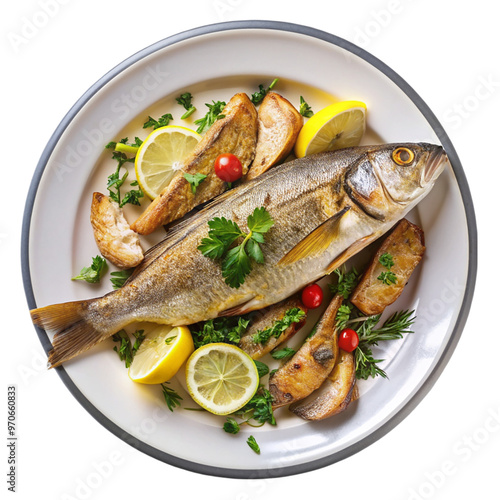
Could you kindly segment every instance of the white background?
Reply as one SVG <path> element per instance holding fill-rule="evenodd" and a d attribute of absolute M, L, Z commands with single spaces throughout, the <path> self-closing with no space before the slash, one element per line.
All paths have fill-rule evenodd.
<path fill-rule="evenodd" d="M 500 461 L 500 402 L 497 364 L 500 350 L 496 295 L 489 283 L 498 278 L 496 256 L 499 171 L 498 132 L 500 81 L 498 14 L 490 9 L 494 2 L 479 0 L 466 5 L 449 0 L 364 0 L 355 2 L 234 0 L 148 1 L 46 0 L 52 7 L 44 25 L 26 34 L 25 23 L 42 18 L 44 0 L 12 1 L 1 17 L 2 37 L 2 216 L 0 224 L 0 253 L 2 268 L 2 389 L 6 420 L 7 384 L 18 385 L 18 465 L 17 499 L 118 498 L 152 498 L 182 495 L 191 498 L 245 500 L 284 497 L 305 498 L 318 494 L 339 498 L 407 499 L 498 498 L 498 465 Z M 45 356 L 30 321 L 21 279 L 20 262 L 21 221 L 27 190 L 40 154 L 60 120 L 79 97 L 108 70 L 142 48 L 177 32 L 211 23 L 247 19 L 266 19 L 299 23 L 330 32 L 362 46 L 394 69 L 416 90 L 441 121 L 456 148 L 468 178 L 475 205 L 479 231 L 479 271 L 474 301 L 466 327 L 456 350 L 444 372 L 423 402 L 397 427 L 373 445 L 346 460 L 314 472 L 286 478 L 250 481 L 208 477 L 177 469 L 146 456 L 119 440 L 93 419 L 71 395 L 55 372 L 45 370 Z M 0 490 L 6 491 L 7 448 L 3 446 Z M 297 61 L 302 72 L 308 61 Z"/>

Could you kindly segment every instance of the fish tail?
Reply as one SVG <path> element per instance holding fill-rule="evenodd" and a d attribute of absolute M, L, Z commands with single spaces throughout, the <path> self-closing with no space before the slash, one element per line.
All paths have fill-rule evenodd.
<path fill-rule="evenodd" d="M 97 331 L 87 318 L 88 306 L 88 305 L 96 299 L 70 302 L 52 305 L 31 310 L 31 316 L 33 323 L 37 326 L 47 330 L 56 331 L 52 341 L 52 348 L 48 358 L 49 368 L 56 367 L 90 348 L 110 335 Z"/>

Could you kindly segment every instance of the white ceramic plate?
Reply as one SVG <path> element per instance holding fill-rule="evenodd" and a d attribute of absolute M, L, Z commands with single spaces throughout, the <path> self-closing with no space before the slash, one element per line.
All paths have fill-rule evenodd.
<path fill-rule="evenodd" d="M 173 99 L 187 89 L 193 93 L 198 110 L 193 119 L 204 114 L 203 103 L 216 99 L 227 100 L 237 91 L 255 92 L 259 83 L 268 84 L 276 75 L 280 80 L 277 90 L 297 105 L 302 94 L 315 110 L 337 100 L 355 99 L 367 102 L 369 128 L 363 143 L 404 141 L 442 143 L 450 158 L 453 167 L 442 174 L 430 195 L 409 215 L 424 228 L 427 247 L 426 258 L 397 304 L 397 308 L 417 308 L 415 333 L 381 347 L 378 353 L 387 360 L 383 365 L 391 378 L 371 380 L 360 384 L 361 398 L 341 415 L 318 423 L 307 423 L 281 409 L 277 413 L 278 425 L 244 430 L 236 437 L 221 431 L 223 419 L 204 413 L 167 409 L 158 386 L 143 386 L 131 383 L 109 340 L 57 370 L 64 382 L 89 413 L 113 433 L 154 458 L 194 471 L 231 477 L 275 477 L 311 470 L 350 456 L 384 435 L 414 408 L 436 380 L 453 351 L 463 328 L 472 297 L 476 270 L 476 231 L 472 204 L 465 177 L 453 147 L 431 111 L 398 75 L 365 51 L 332 35 L 298 25 L 260 21 L 227 23 L 204 27 L 168 38 L 132 56 L 99 80 L 73 107 L 53 135 L 37 167 L 27 201 L 23 231 L 23 271 L 29 308 L 97 296 L 111 290 L 108 278 L 96 286 L 70 280 L 97 252 L 89 221 L 90 198 L 94 190 L 106 192 L 106 178 L 115 167 L 102 145 L 125 136 L 146 137 L 141 127 L 145 117 L 171 112 L 179 125 L 182 111 Z M 263 450 L 258 456 L 244 443 L 251 432 Z M 50 335 L 39 329 L 38 334 L 46 351 L 50 350 Z M 184 396 L 184 406 L 193 407 L 178 378 L 173 384 Z M 127 207 L 127 216 L 134 217 L 133 208 Z"/>

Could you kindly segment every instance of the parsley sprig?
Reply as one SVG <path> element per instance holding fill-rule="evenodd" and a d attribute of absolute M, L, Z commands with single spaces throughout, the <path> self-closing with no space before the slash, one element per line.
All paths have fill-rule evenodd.
<path fill-rule="evenodd" d="M 279 360 L 290 358 L 291 356 L 295 355 L 296 351 L 292 348 L 286 347 L 283 348 L 272 352 L 271 355 L 274 359 Z"/>
<path fill-rule="evenodd" d="M 173 117 L 171 113 L 167 113 L 163 115 L 157 120 L 149 116 L 145 123 L 144 122 L 143 127 L 144 129 L 148 128 L 153 127 L 153 131 L 161 127 L 167 126 L 172 119 L 173 121 Z"/>
<path fill-rule="evenodd" d="M 264 98 L 269 91 L 272 90 L 278 81 L 278 78 L 275 78 L 271 83 L 267 89 L 261 84 L 259 86 L 259 90 L 251 95 L 251 100 L 254 105 L 259 104 Z"/>
<path fill-rule="evenodd" d="M 203 238 L 198 248 L 206 257 L 213 259 L 222 259 L 222 275 L 229 286 L 233 288 L 239 288 L 244 282 L 246 277 L 251 271 L 252 267 L 251 260 L 261 264 L 265 260 L 260 245 L 265 242 L 264 235 L 274 225 L 274 221 L 264 206 L 256 209 L 247 219 L 248 233 L 243 232 L 236 223 L 223 217 L 216 217 L 208 222 L 209 229 L 208 238 Z M 242 242 L 236 246 L 230 248 L 233 243 L 240 238 L 244 238 Z"/>
<path fill-rule="evenodd" d="M 272 425 L 276 425 L 276 421 L 274 416 L 272 407 L 273 397 L 271 393 L 261 385 L 256 393 L 248 403 L 244 407 L 237 411 L 234 415 L 244 419 L 239 425 L 246 424 L 244 423 L 254 426 L 262 426 L 267 422 Z M 256 424 L 252 422 L 254 420 Z"/>
<path fill-rule="evenodd" d="M 300 96 L 300 102 L 299 113 L 303 116 L 309 118 L 313 116 L 314 114 L 313 110 L 311 108 L 308 104 L 304 99 L 303 96 Z"/>
<path fill-rule="evenodd" d="M 186 92 L 182 94 L 177 98 L 176 99 L 177 103 L 182 106 L 186 109 L 186 111 L 181 117 L 181 119 L 185 119 L 187 118 L 196 111 L 196 107 L 191 103 L 192 99 L 192 95 L 190 92 Z"/>
<path fill-rule="evenodd" d="M 113 341 L 118 342 L 120 346 L 114 346 L 113 349 L 119 356 L 121 361 L 125 361 L 126 368 L 129 368 L 137 351 L 145 337 L 144 330 L 138 330 L 133 333 L 135 340 L 133 345 L 128 335 L 125 330 L 121 330 L 112 336 Z"/>
<path fill-rule="evenodd" d="M 388 270 L 381 272 L 377 279 L 381 281 L 386 285 L 397 284 L 397 277 L 395 273 L 389 270 L 394 266 L 394 261 L 392 255 L 386 252 L 379 256 L 379 263 Z"/>
<path fill-rule="evenodd" d="M 196 195 L 196 190 L 200 183 L 204 181 L 207 177 L 207 175 L 199 173 L 192 174 L 188 173 L 183 173 L 183 175 L 187 182 L 190 184 L 192 193 Z"/>
<path fill-rule="evenodd" d="M 333 270 L 338 278 L 337 283 L 331 284 L 329 286 L 331 293 L 338 294 L 343 296 L 344 300 L 347 300 L 354 289 L 358 283 L 359 275 L 358 271 L 354 267 L 349 271 L 344 267 Z"/>
<path fill-rule="evenodd" d="M 243 317 L 221 317 L 205 321 L 196 331 L 193 327 L 192 333 L 195 349 L 210 343 L 218 343 L 222 342 L 237 345 L 240 341 L 241 337 L 248 327 L 249 321 Z"/>
<path fill-rule="evenodd" d="M 227 105 L 224 101 L 212 101 L 212 104 L 206 103 L 205 104 L 209 109 L 205 116 L 201 118 L 194 121 L 194 124 L 198 125 L 197 131 L 198 135 L 203 133 L 214 123 L 219 119 L 226 117 L 222 112 L 223 108 Z"/>
<path fill-rule="evenodd" d="M 170 411 L 173 412 L 175 408 L 181 404 L 180 401 L 184 399 L 173 389 L 168 387 L 169 381 L 161 384 L 163 395 L 166 403 Z"/>
<path fill-rule="evenodd" d="M 122 287 L 125 283 L 132 273 L 133 271 L 129 269 L 130 270 L 124 270 L 112 272 L 110 273 L 111 277 L 110 279 L 113 289 L 118 289 Z"/>
<path fill-rule="evenodd" d="M 120 190 L 128 176 L 128 171 L 126 170 L 122 177 L 120 174 L 121 169 L 125 163 L 132 163 L 135 161 L 135 157 L 128 157 L 126 153 L 116 149 L 119 143 L 130 148 L 138 148 L 142 142 L 138 137 L 135 138 L 135 142 L 131 145 L 128 144 L 128 137 L 125 137 L 117 143 L 112 141 L 105 146 L 108 149 L 113 149 L 112 158 L 118 162 L 116 170 L 108 177 L 107 184 L 110 199 L 118 203 L 121 209 L 126 204 L 140 205 L 140 198 L 144 197 L 144 194 L 141 188 L 128 191 L 122 199 Z M 132 181 L 129 186 L 138 186 L 138 181 Z"/>
<path fill-rule="evenodd" d="M 78 275 L 72 278 L 72 280 L 81 280 L 91 284 L 95 283 L 99 283 L 102 277 L 106 272 L 108 268 L 107 263 L 105 259 L 98 255 L 92 258 L 92 262 L 91 266 L 87 267 L 83 267 Z"/>
<path fill-rule="evenodd" d="M 293 324 L 301 322 L 304 318 L 306 314 L 302 309 L 295 307 L 287 310 L 283 318 L 274 322 L 273 325 L 268 328 L 259 331 L 251 337 L 254 343 L 265 343 L 272 337 L 279 338 L 284 331 Z"/>

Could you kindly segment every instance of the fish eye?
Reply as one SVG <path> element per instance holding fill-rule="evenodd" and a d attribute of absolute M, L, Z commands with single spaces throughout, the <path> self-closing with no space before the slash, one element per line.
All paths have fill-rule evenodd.
<path fill-rule="evenodd" d="M 392 154 L 392 157 L 396 164 L 403 166 L 410 165 L 413 161 L 415 156 L 412 150 L 407 148 L 401 147 L 394 150 Z"/>

